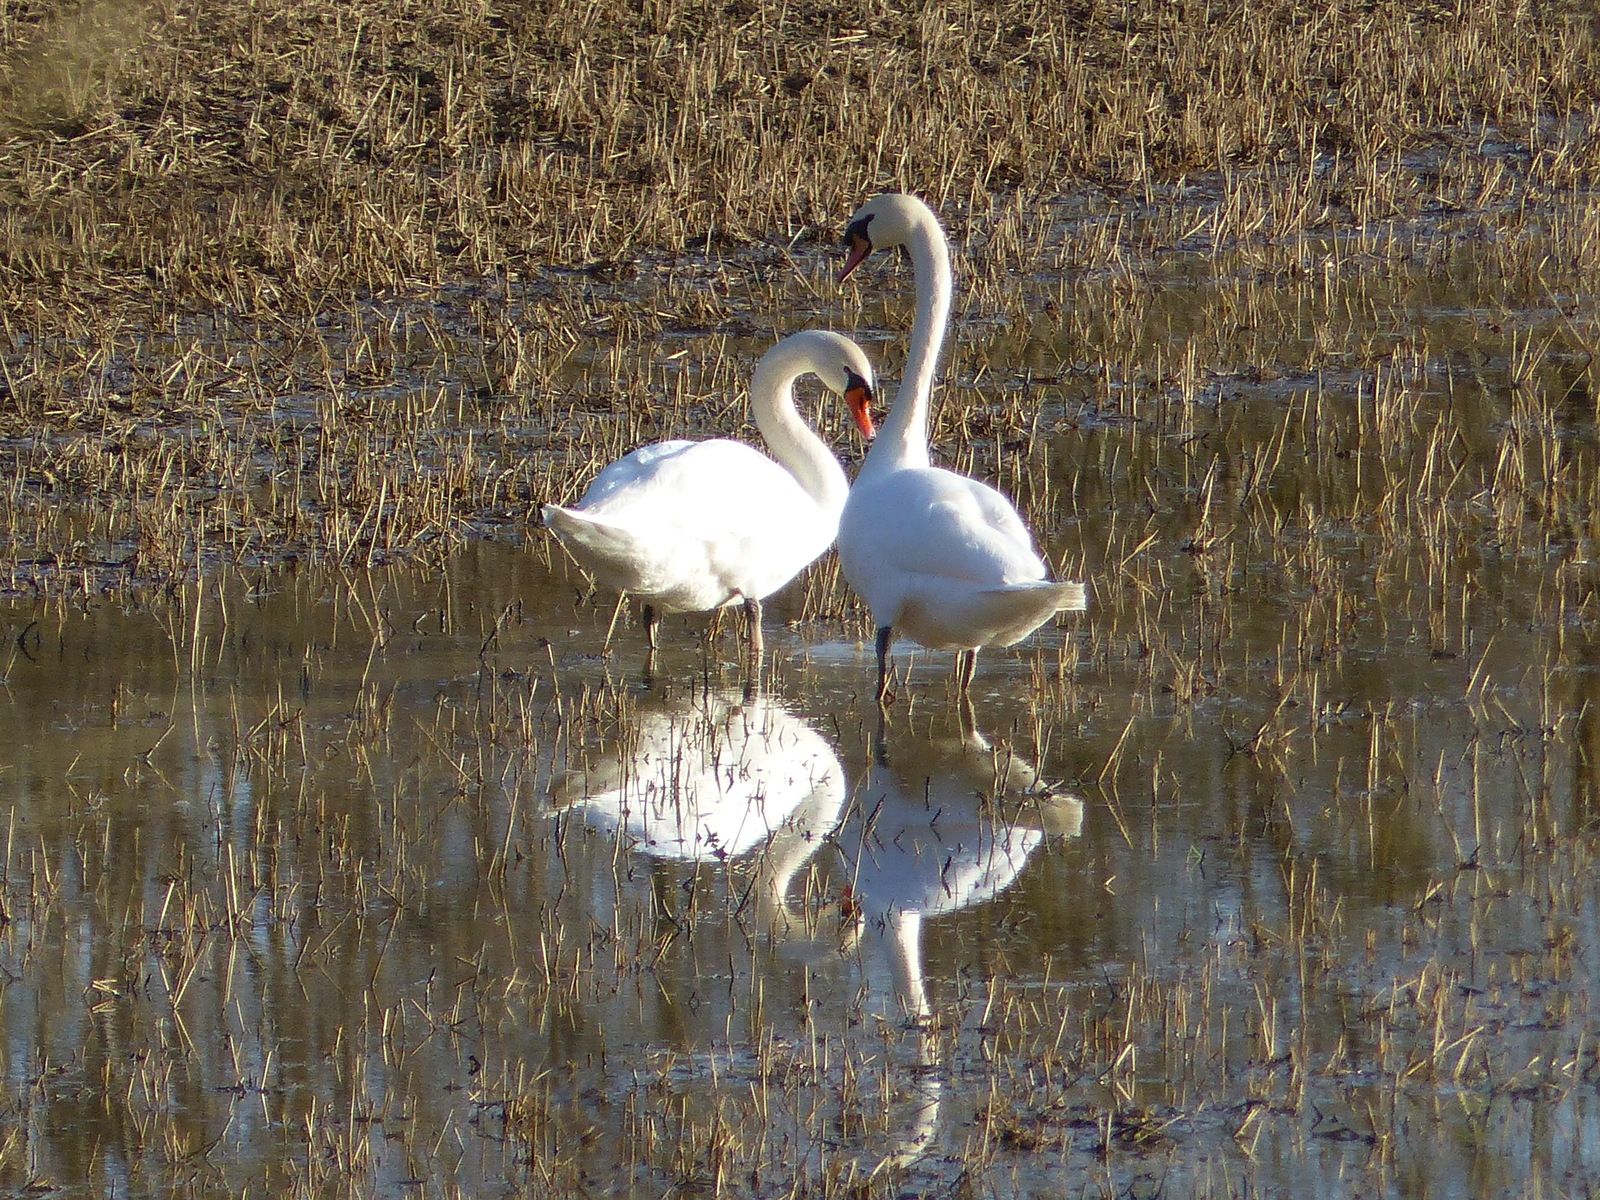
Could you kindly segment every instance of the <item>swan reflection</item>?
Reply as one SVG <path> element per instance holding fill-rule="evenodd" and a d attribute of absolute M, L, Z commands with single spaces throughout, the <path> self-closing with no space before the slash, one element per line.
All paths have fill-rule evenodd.
<path fill-rule="evenodd" d="M 1008 749 L 997 748 L 973 728 L 964 725 L 959 735 L 897 738 L 891 745 L 880 740 L 874 763 L 851 806 L 851 819 L 838 837 L 861 935 L 880 937 L 892 971 L 893 989 L 909 1017 L 920 1021 L 930 1014 L 922 966 L 922 932 L 925 921 L 989 900 L 1010 886 L 1047 835 L 1077 837 L 1083 817 L 1080 798 L 1042 785 L 1034 765 Z"/>
<path fill-rule="evenodd" d="M 843 770 L 835 750 L 816 731 L 773 698 L 729 689 L 657 697 L 633 715 L 620 741 L 564 775 L 552 787 L 553 804 L 632 851 L 656 858 L 686 862 L 727 861 L 763 848 L 763 911 L 780 912 L 788 882 L 839 822 L 846 792 Z"/>
<path fill-rule="evenodd" d="M 1083 808 L 1080 798 L 1043 786 L 1033 765 L 1006 748 L 997 748 L 964 720 L 957 735 L 879 739 L 873 764 L 853 798 L 849 819 L 836 836 L 855 917 L 855 931 L 871 974 L 887 963 L 890 991 L 914 1030 L 915 1056 L 909 1066 L 896 1144 L 880 1161 L 874 1173 L 904 1169 L 922 1157 L 935 1137 L 944 1082 L 937 1056 L 923 964 L 923 940 L 927 921 L 990 900 L 1016 881 L 1030 857 L 1049 836 L 1076 837 L 1081 829 Z"/>

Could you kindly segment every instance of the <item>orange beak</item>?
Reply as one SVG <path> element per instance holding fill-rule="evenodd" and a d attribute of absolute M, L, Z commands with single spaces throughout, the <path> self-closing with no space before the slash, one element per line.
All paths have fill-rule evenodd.
<path fill-rule="evenodd" d="M 845 399 L 857 426 L 863 437 L 868 440 L 874 438 L 876 431 L 871 412 L 872 393 L 868 387 L 863 384 L 849 388 L 845 394 Z"/>
<path fill-rule="evenodd" d="M 853 234 L 850 239 L 850 251 L 845 264 L 838 277 L 838 282 L 842 283 L 869 255 L 873 248 L 869 239 L 861 234 Z"/>

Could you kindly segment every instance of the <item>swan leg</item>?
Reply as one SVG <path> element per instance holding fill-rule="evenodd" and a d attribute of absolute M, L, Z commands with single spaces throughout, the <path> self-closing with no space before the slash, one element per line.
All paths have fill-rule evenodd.
<path fill-rule="evenodd" d="M 885 707 L 880 705 L 878 714 L 879 718 L 872 746 L 873 762 L 880 767 L 887 767 L 889 763 L 888 751 L 887 712 Z"/>
<path fill-rule="evenodd" d="M 889 650 L 892 639 L 892 627 L 884 626 L 877 630 L 875 642 L 878 670 L 878 675 L 876 697 L 880 705 L 886 705 L 892 697 L 889 688 L 889 680 L 887 664 Z"/>
<path fill-rule="evenodd" d="M 646 603 L 642 606 L 641 614 L 645 631 L 648 650 L 653 653 L 657 648 L 657 627 L 659 623 L 659 617 L 653 605 Z"/>
<path fill-rule="evenodd" d="M 747 598 L 744 603 L 751 657 L 760 659 L 764 652 L 764 641 L 762 629 L 762 605 L 758 599 Z"/>
<path fill-rule="evenodd" d="M 956 663 L 957 691 L 960 696 L 966 697 L 976 671 L 977 649 L 958 651 Z"/>
<path fill-rule="evenodd" d="M 958 697 L 958 721 L 964 742 L 977 734 L 977 723 L 970 696 L 963 690 Z"/>
<path fill-rule="evenodd" d="M 746 598 L 743 605 L 746 617 L 749 652 L 749 657 L 752 667 L 758 667 L 764 654 L 764 639 L 762 631 L 762 606 L 759 599 Z"/>

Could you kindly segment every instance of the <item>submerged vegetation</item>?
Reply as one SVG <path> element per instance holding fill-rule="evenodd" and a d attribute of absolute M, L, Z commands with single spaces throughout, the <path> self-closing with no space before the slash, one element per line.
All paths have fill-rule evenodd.
<path fill-rule="evenodd" d="M 0 780 L 11 799 L 0 854 L 0 1187 L 88 1194 L 716 1194 L 1431 1195 L 1600 1191 L 1594 1013 L 1599 497 L 1600 30 L 1585 4 L 1079 2 L 555 5 L 0 3 L 0 590 L 4 591 Z M 911 321 L 909 273 L 836 286 L 841 222 L 884 186 L 927 196 L 957 242 L 957 311 L 933 428 L 936 455 L 1013 495 L 1054 565 L 1093 587 L 1092 614 L 983 665 L 974 729 L 919 656 L 905 704 L 879 729 L 861 615 L 827 557 L 772 605 L 764 696 L 747 700 L 715 625 L 674 621 L 654 688 L 637 687 L 635 647 L 531 527 L 538 503 L 573 499 L 602 462 L 664 435 L 749 436 L 749 370 L 776 338 L 814 324 L 853 332 L 893 382 Z M 638 757 L 653 745 L 706 747 L 710 779 L 755 779 L 762 746 L 805 750 L 758 789 L 769 837 L 646 830 L 596 818 L 602 794 L 680 767 Z M 895 927 L 867 866 L 935 832 L 921 929 Z"/>

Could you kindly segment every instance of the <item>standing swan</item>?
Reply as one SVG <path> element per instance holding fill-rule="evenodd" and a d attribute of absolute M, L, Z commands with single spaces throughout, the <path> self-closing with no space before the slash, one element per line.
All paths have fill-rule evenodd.
<path fill-rule="evenodd" d="M 839 277 L 841 282 L 875 249 L 905 245 L 914 265 L 918 305 L 904 376 L 891 411 L 870 450 L 844 508 L 839 531 L 840 565 L 849 584 L 868 603 L 876 629 L 879 702 L 889 699 L 887 657 L 894 629 L 931 649 L 958 649 L 958 691 L 965 694 L 975 671 L 978 648 L 1016 644 L 1060 610 L 1083 610 L 1087 603 L 1082 583 L 1052 581 L 1015 507 L 998 491 L 976 480 L 929 465 L 928 436 L 930 395 L 951 306 L 952 284 L 948 244 L 935 215 L 923 202 L 906 194 L 877 195 L 855 213 L 845 235 L 851 251 Z"/>
<path fill-rule="evenodd" d="M 822 439 L 802 420 L 795 407 L 794 384 L 801 375 L 814 372 L 830 390 L 844 397 L 863 436 L 871 438 L 872 366 L 860 348 L 846 337 L 828 331 L 804 331 L 782 340 L 762 357 L 752 379 L 751 402 L 757 424 L 773 457 L 731 439 L 664 441 L 645 446 L 604 467 L 575 506 L 544 505 L 543 519 L 577 563 L 609 589 L 641 597 L 649 649 L 655 650 L 657 609 L 698 613 L 742 601 L 747 617 L 751 660 L 762 656 L 761 600 L 788 582 L 833 543 L 849 487 L 842 467 Z"/>

